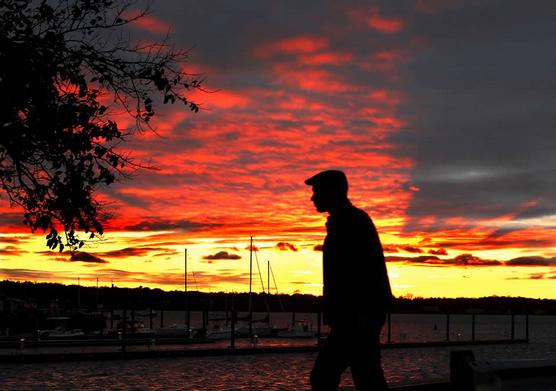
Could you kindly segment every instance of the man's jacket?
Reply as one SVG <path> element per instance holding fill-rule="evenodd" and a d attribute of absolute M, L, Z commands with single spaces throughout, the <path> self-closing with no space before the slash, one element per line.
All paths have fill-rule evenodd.
<path fill-rule="evenodd" d="M 390 310 L 392 302 L 392 295 L 382 248 L 377 231 L 371 219 L 366 212 L 355 207 L 348 202 L 345 206 L 335 213 L 330 215 L 327 222 L 327 234 L 323 246 L 323 279 L 324 283 L 323 298 L 324 302 L 323 315 L 323 322 L 333 327 L 353 326 L 362 324 L 380 328 L 384 323 L 386 313 Z"/>

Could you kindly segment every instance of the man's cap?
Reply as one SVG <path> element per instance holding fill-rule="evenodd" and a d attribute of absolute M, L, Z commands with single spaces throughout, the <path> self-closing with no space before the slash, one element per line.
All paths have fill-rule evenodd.
<path fill-rule="evenodd" d="M 319 173 L 311 177 L 305 181 L 305 184 L 318 188 L 333 188 L 347 192 L 348 188 L 348 182 L 345 173 L 339 170 L 327 170 Z"/>

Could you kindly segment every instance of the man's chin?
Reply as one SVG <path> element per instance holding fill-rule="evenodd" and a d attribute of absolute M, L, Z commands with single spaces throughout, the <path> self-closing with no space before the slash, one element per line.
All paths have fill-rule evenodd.
<path fill-rule="evenodd" d="M 327 208 L 321 207 L 316 206 L 316 210 L 320 213 L 324 213 L 328 210 L 325 209 Z"/>

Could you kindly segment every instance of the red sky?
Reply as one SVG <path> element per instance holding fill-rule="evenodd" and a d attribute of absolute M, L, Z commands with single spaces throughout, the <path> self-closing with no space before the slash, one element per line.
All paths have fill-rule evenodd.
<path fill-rule="evenodd" d="M 103 280 L 131 286 L 144 285 L 180 290 L 183 279 L 183 249 L 187 247 L 198 290 L 247 290 L 248 240 L 254 235 L 262 270 L 264 261 L 271 260 L 279 291 L 320 293 L 320 253 L 314 249 L 323 239 L 325 217 L 314 211 L 304 179 L 323 169 L 343 169 L 350 179 L 350 197 L 355 204 L 369 212 L 379 230 L 389 260 L 388 267 L 396 295 L 447 296 L 517 295 L 555 298 L 556 258 L 556 187 L 550 179 L 556 167 L 553 98 L 555 56 L 548 38 L 556 29 L 545 11 L 551 3 L 541 1 L 524 9 L 521 2 L 488 1 L 475 4 L 421 0 L 414 2 L 374 2 L 372 6 L 342 2 L 315 7 L 308 2 L 271 4 L 243 1 L 208 5 L 170 1 L 153 5 L 152 13 L 129 31 L 137 41 L 159 41 L 169 32 L 171 42 L 179 48 L 192 48 L 185 70 L 203 75 L 208 92 L 192 96 L 203 108 L 194 115 L 177 106 L 158 106 L 154 133 L 144 132 L 122 147 L 138 161 L 150 163 L 158 170 L 138 172 L 132 180 L 117 183 L 99 194 L 114 217 L 109 221 L 105 241 L 88 245 L 82 255 L 47 253 L 41 235 L 30 236 L 20 222 L 21 212 L 0 199 L 0 273 L 3 278 L 66 282 Z"/>

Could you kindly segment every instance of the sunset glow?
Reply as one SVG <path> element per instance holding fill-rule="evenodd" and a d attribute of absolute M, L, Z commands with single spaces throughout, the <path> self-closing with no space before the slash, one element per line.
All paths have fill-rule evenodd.
<path fill-rule="evenodd" d="M 199 2 L 185 6 L 176 1 L 154 2 L 151 15 L 139 20 L 129 34 L 138 42 L 162 41 L 169 31 L 172 44 L 183 49 L 193 48 L 184 69 L 204 73 L 206 92 L 191 96 L 202 108 L 196 115 L 177 105 L 156 107 L 155 132 L 138 133 L 122 147 L 133 159 L 157 168 L 135 172 L 132 178 L 101 190 L 100 198 L 113 217 L 107 222 L 105 238 L 88 244 L 77 254 L 48 252 L 42 231 L 32 234 L 22 225 L 22 213 L 0 193 L 0 279 L 95 284 L 97 277 L 102 285 L 158 287 L 167 290 L 183 290 L 184 248 L 188 251 L 189 289 L 205 291 L 248 291 L 249 281 L 249 237 L 253 237 L 262 279 L 267 289 L 267 261 L 273 269 L 276 285 L 271 278 L 271 292 L 322 294 L 321 244 L 324 237 L 326 216 L 315 211 L 305 179 L 323 169 L 342 169 L 349 177 L 351 202 L 370 213 L 381 236 L 394 295 L 438 297 L 518 296 L 556 298 L 556 186 L 553 178 L 556 165 L 553 98 L 555 57 L 546 36 L 555 32 L 554 24 L 541 5 L 522 14 L 519 2 L 500 8 L 423 0 L 397 7 L 386 1 L 368 8 L 335 2 L 317 10 L 304 2 L 289 5 L 237 2 L 213 7 Z M 257 265 L 253 279 L 257 290 L 262 290 Z M 115 114 L 121 126 L 131 120 Z"/>

